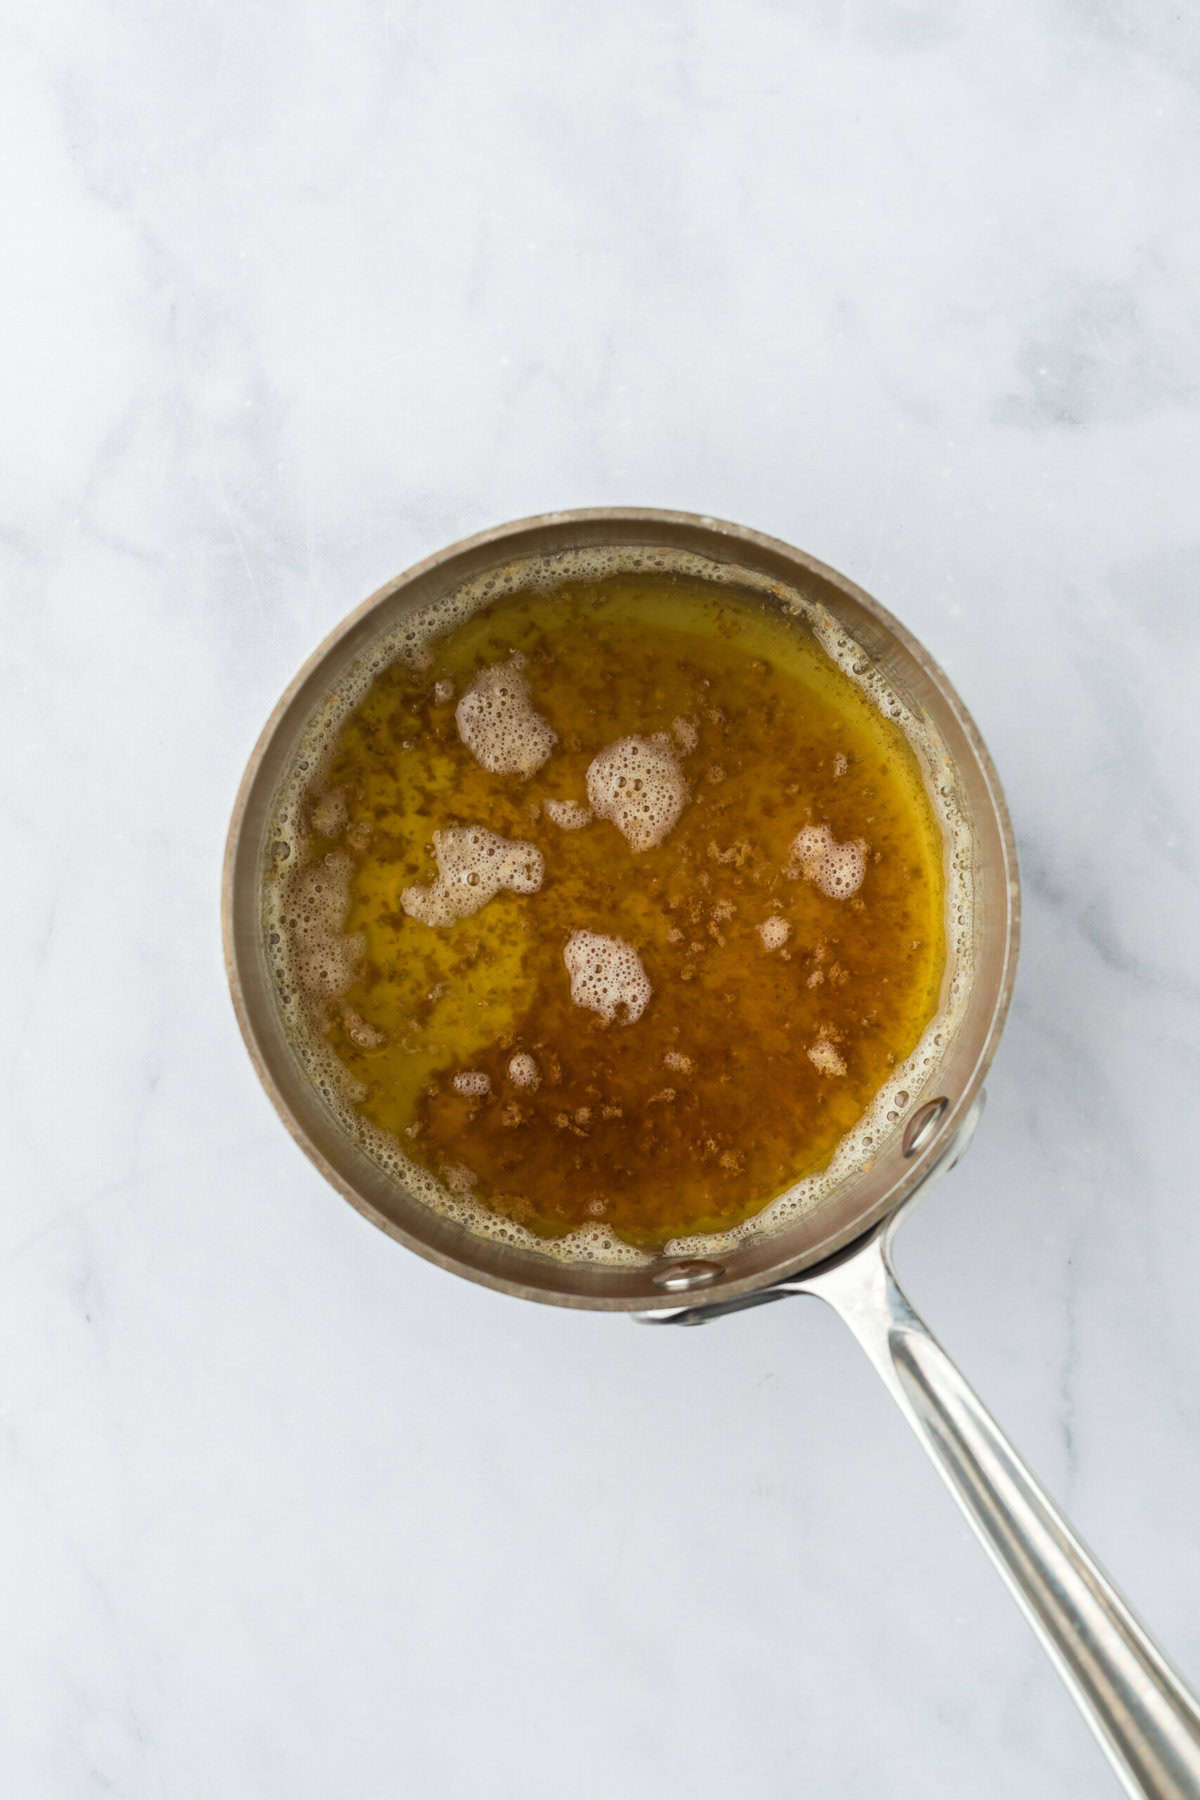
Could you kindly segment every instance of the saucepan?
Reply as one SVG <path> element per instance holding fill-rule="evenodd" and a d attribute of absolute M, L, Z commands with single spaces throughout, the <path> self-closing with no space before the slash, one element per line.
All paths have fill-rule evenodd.
<path fill-rule="evenodd" d="M 1022 1607 L 1129 1792 L 1162 1800 L 1200 1798 L 1200 1708 L 908 1302 L 892 1271 L 891 1239 L 913 1198 L 961 1155 L 980 1115 L 985 1076 L 1002 1029 L 1014 981 L 1019 919 L 1018 871 L 1010 822 L 995 770 L 973 721 L 942 671 L 910 633 L 877 602 L 835 571 L 776 539 L 707 516 L 629 509 L 590 509 L 526 519 L 471 537 L 422 562 L 376 593 L 337 627 L 301 670 L 274 710 L 250 758 L 231 820 L 224 874 L 223 915 L 227 967 L 236 1012 L 254 1067 L 287 1128 L 329 1181 L 384 1232 L 444 1269 L 523 1299 L 632 1314 L 649 1323 L 699 1325 L 744 1308 L 807 1294 L 826 1301 L 851 1328 Z M 966 993 L 938 1055 L 865 1166 L 854 1169 L 808 1214 L 738 1242 L 727 1254 L 658 1258 L 640 1267 L 562 1262 L 511 1243 L 483 1238 L 418 1199 L 355 1142 L 325 1102 L 288 1037 L 268 961 L 262 913 L 274 805 L 308 726 L 338 682 L 406 614 L 479 577 L 594 550 L 612 567 L 627 553 L 631 567 L 711 567 L 794 610 L 822 611 L 846 632 L 939 748 L 927 778 L 951 783 L 969 835 L 971 908 Z"/>

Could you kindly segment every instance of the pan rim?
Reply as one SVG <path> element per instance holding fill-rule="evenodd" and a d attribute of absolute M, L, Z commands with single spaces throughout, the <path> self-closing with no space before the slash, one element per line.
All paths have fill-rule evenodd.
<path fill-rule="evenodd" d="M 517 540 L 549 531 L 595 526 L 656 528 L 724 541 L 731 550 L 745 546 L 777 559 L 847 596 L 922 669 L 954 717 L 981 775 L 1004 863 L 1003 952 L 986 1026 L 971 1066 L 959 1079 L 935 1138 L 871 1208 L 830 1232 L 798 1260 L 787 1255 L 744 1274 L 724 1274 L 704 1288 L 705 1300 L 738 1298 L 823 1261 L 896 1212 L 919 1187 L 975 1099 L 998 1046 L 1012 998 L 1020 932 L 1019 872 L 1011 821 L 994 763 L 972 716 L 940 666 L 920 642 L 888 609 L 838 570 L 783 540 L 708 514 L 640 507 L 590 507 L 525 516 L 464 537 L 424 558 L 380 586 L 333 627 L 306 658 L 273 707 L 254 744 L 238 788 L 226 839 L 221 886 L 221 914 L 225 966 L 235 1015 L 255 1073 L 293 1139 L 331 1185 L 375 1226 L 434 1265 L 497 1291 L 572 1309 L 634 1312 L 678 1308 L 680 1294 L 645 1289 L 649 1269 L 586 1266 L 588 1273 L 623 1277 L 606 1292 L 573 1288 L 586 1267 L 526 1252 L 517 1260 L 537 1263 L 538 1280 L 521 1279 L 485 1263 L 505 1246 L 463 1233 L 479 1260 L 432 1241 L 381 1211 L 323 1152 L 291 1107 L 259 1031 L 247 989 L 237 917 L 243 859 L 253 851 L 247 827 L 267 757 L 302 690 L 360 626 L 404 589 L 485 548 L 502 555 Z M 782 1248 L 789 1236 L 785 1228 L 774 1235 Z"/>

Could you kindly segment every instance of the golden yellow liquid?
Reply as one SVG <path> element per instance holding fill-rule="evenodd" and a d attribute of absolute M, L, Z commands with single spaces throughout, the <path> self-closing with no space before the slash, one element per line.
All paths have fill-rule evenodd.
<path fill-rule="evenodd" d="M 640 1248 L 740 1224 L 799 1178 L 820 1170 L 937 1011 L 946 956 L 942 839 L 911 744 L 798 624 L 723 589 L 678 577 L 621 576 L 503 599 L 432 644 L 428 668 L 388 667 L 341 729 L 313 813 L 312 854 L 347 851 L 354 860 L 346 932 L 361 933 L 366 950 L 350 988 L 322 1009 L 328 1042 L 361 1088 L 360 1113 L 433 1173 L 466 1172 L 480 1204 L 550 1238 L 598 1221 Z M 658 847 L 637 852 L 608 820 L 564 831 L 543 810 L 550 797 L 587 803 L 586 771 L 595 754 L 626 734 L 668 733 L 679 716 L 694 723 L 697 747 L 680 758 L 690 792 L 677 823 Z M 405 913 L 403 891 L 434 880 L 433 831 L 473 824 L 538 846 L 545 876 L 536 894 L 500 893 L 475 915 L 435 928 Z M 559 737 L 551 757 L 530 777 L 487 773 L 459 738 L 454 706 L 479 670 L 516 651 L 523 653 L 531 703 Z M 576 929 L 621 939 L 637 949 L 653 995 L 637 1022 L 608 1021 L 574 1003 L 562 952 Z M 793 841 L 805 826 L 828 827 L 837 841 L 864 840 L 867 872 L 852 898 L 832 898 L 789 868 Z M 515 1051 L 532 1053 L 543 1077 L 536 1091 L 515 1086 L 507 1070 Z M 454 1074 L 483 1070 L 492 1086 L 482 1099 L 455 1091 Z M 757 928 L 770 917 L 787 921 L 787 943 L 769 952 Z"/>

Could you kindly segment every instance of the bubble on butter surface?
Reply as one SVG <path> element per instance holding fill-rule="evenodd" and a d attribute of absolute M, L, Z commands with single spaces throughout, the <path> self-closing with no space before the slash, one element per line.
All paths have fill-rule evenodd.
<path fill-rule="evenodd" d="M 292 949 L 295 976 L 305 995 L 312 1001 L 329 1000 L 344 992 L 352 983 L 356 967 L 365 950 L 365 939 L 360 933 L 348 934 L 343 930 L 349 910 L 354 861 L 345 851 L 332 851 L 300 869 L 290 885 L 287 923 Z"/>
<path fill-rule="evenodd" d="M 479 825 L 436 830 L 432 839 L 438 874 L 434 884 L 409 886 L 401 893 L 401 905 L 407 914 L 430 927 L 443 927 L 477 912 L 503 889 L 528 896 L 540 888 L 544 873 L 544 859 L 536 846 L 521 840 L 510 840 Z"/>
<path fill-rule="evenodd" d="M 531 1091 L 536 1090 L 541 1081 L 541 1072 L 535 1057 L 528 1052 L 517 1052 L 510 1058 L 507 1069 L 508 1077 L 514 1086 Z"/>
<path fill-rule="evenodd" d="M 581 829 L 591 822 L 592 814 L 590 809 L 575 801 L 551 798 L 545 801 L 544 810 L 553 823 L 563 830 L 570 831 Z"/>
<path fill-rule="evenodd" d="M 865 877 L 867 844 L 861 839 L 838 843 L 828 825 L 804 827 L 793 840 L 787 874 L 803 877 L 832 899 L 845 899 L 857 892 Z"/>
<path fill-rule="evenodd" d="M 533 708 L 524 671 L 525 658 L 514 651 L 505 661 L 482 668 L 458 702 L 455 715 L 460 738 L 481 766 L 493 773 L 530 776 L 548 759 L 558 738 L 552 726 Z"/>
<path fill-rule="evenodd" d="M 583 930 L 571 933 L 564 950 L 563 959 L 570 977 L 572 999 L 578 1005 L 596 1012 L 609 1023 L 621 1017 L 625 1023 L 637 1022 L 652 996 L 652 988 L 636 949 L 623 940 Z"/>
<path fill-rule="evenodd" d="M 597 754 L 587 770 L 587 791 L 594 813 L 615 824 L 635 851 L 643 852 L 661 844 L 679 818 L 689 791 L 670 739 L 664 732 L 648 737 L 633 735 L 618 740 Z"/>
<path fill-rule="evenodd" d="M 827 1037 L 820 1037 L 807 1048 L 807 1056 L 817 1070 L 824 1075 L 838 1076 L 846 1074 L 846 1063 L 833 1043 Z"/>

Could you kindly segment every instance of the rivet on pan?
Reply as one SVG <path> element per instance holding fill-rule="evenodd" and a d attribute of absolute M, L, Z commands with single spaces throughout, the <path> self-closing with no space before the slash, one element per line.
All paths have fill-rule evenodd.
<path fill-rule="evenodd" d="M 651 1278 L 654 1285 L 668 1291 L 680 1291 L 708 1285 L 719 1278 L 724 1272 L 723 1266 L 703 1259 L 689 1259 L 669 1264 L 653 1273 Z"/>
<path fill-rule="evenodd" d="M 920 1153 L 930 1144 L 943 1117 L 949 1109 L 950 1101 L 946 1096 L 940 1096 L 922 1105 L 910 1118 L 905 1128 L 902 1141 L 904 1155 L 910 1158 Z"/>

